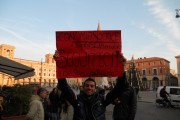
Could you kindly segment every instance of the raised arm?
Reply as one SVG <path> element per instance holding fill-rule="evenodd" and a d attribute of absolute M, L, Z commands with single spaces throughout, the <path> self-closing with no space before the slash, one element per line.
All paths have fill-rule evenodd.
<path fill-rule="evenodd" d="M 116 85 L 115 86 L 106 96 L 105 102 L 105 106 L 109 105 L 110 103 L 114 103 L 113 102 L 122 91 L 125 85 L 126 79 L 126 74 L 124 71 L 123 76 L 117 77 L 116 81 Z M 123 55 L 124 54 L 121 54 L 120 59 L 123 64 L 123 72 L 125 68 L 124 69 L 127 60 L 126 59 Z"/>
<path fill-rule="evenodd" d="M 113 103 L 113 102 L 117 97 L 123 90 L 124 86 L 125 86 L 126 76 L 125 72 L 124 71 L 123 76 L 119 77 L 117 77 L 116 81 L 117 81 L 115 86 L 111 91 L 107 93 L 105 101 L 104 105 L 105 103 L 105 107 L 106 106 L 112 103 Z"/>
<path fill-rule="evenodd" d="M 69 101 L 71 105 L 74 105 L 76 101 L 76 95 L 75 94 L 68 84 L 66 79 L 64 78 L 59 78 L 58 81 L 58 86 L 57 86 L 60 91 L 61 89 L 62 94 L 65 98 L 65 100 L 66 98 L 68 102 Z M 56 50 L 54 55 L 53 56 L 53 57 L 55 60 L 60 57 L 60 56 L 57 50 Z"/>
<path fill-rule="evenodd" d="M 62 93 L 62 94 L 65 98 L 65 100 L 66 98 L 68 102 L 69 100 L 69 102 L 73 107 L 75 105 L 76 101 L 76 95 L 75 94 L 68 84 L 65 78 L 60 78 L 62 79 L 58 79 L 58 87 L 57 85 L 58 89 L 60 89 Z"/>

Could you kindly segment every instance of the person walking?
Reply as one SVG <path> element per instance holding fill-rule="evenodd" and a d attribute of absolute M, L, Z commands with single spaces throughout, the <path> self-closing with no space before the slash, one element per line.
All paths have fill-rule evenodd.
<path fill-rule="evenodd" d="M 46 97 L 47 91 L 45 88 L 39 88 L 37 92 L 37 95 L 32 95 L 31 99 L 30 100 L 30 104 L 29 108 L 30 107 L 28 112 L 25 117 L 25 120 L 44 120 L 44 110 L 43 105 L 42 103 L 45 97 Z"/>
<path fill-rule="evenodd" d="M 114 106 L 115 105 L 113 109 L 113 120 L 134 120 L 137 108 L 137 97 L 135 89 L 129 85 L 129 84 L 126 79 L 125 85 L 123 87 L 122 93 L 119 93 L 118 97 L 113 101 Z"/>

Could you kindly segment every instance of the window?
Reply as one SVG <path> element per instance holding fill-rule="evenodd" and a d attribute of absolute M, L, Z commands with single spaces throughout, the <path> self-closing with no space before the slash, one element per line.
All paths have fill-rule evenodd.
<path fill-rule="evenodd" d="M 144 69 L 142 74 L 145 75 L 146 75 L 146 69 L 145 71 Z"/>
<path fill-rule="evenodd" d="M 160 68 L 160 73 L 162 73 L 162 68 Z"/>
<path fill-rule="evenodd" d="M 179 95 L 180 95 L 180 89 L 176 88 L 170 88 L 170 94 Z"/>
<path fill-rule="evenodd" d="M 7 56 L 10 57 L 10 50 L 7 50 Z"/>
<path fill-rule="evenodd" d="M 157 69 L 153 69 L 153 75 L 157 75 Z"/>

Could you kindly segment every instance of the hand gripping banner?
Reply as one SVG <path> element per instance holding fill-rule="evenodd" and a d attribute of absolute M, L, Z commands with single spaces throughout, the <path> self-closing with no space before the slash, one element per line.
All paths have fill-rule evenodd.
<path fill-rule="evenodd" d="M 83 77 L 105 77 L 122 76 L 123 68 L 123 67 L 122 63 L 120 59 L 121 51 L 121 31 L 119 30 L 104 30 L 102 31 L 57 31 L 56 34 L 56 45 L 60 58 L 59 56 L 56 60 L 56 66 L 57 78 L 64 78 Z"/>

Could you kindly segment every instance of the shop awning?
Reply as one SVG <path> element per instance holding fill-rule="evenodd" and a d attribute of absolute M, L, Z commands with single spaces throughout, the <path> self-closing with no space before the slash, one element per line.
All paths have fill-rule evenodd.
<path fill-rule="evenodd" d="M 32 68 L 17 62 L 2 56 L 0 56 L 0 72 L 5 73 L 9 75 L 14 76 L 15 79 L 20 79 L 33 76 L 35 74 L 34 72 L 34 68 Z"/>

